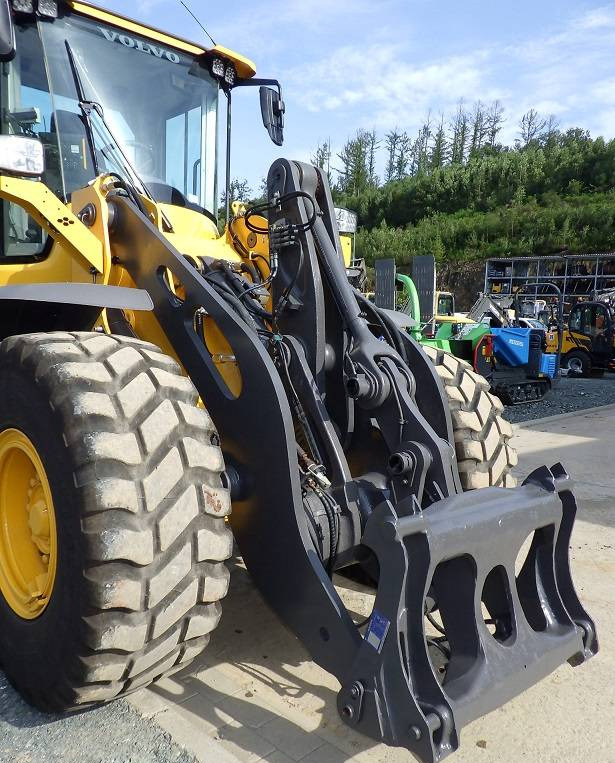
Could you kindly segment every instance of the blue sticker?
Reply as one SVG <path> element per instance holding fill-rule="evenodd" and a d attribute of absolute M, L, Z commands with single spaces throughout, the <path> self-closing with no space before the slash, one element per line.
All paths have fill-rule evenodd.
<path fill-rule="evenodd" d="M 390 622 L 387 618 L 375 611 L 372 614 L 369 626 L 364 639 L 379 653 L 381 652 L 390 627 Z"/>

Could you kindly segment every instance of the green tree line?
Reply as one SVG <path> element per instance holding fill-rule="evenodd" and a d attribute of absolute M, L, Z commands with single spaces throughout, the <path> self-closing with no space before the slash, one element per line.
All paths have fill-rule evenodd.
<path fill-rule="evenodd" d="M 498 101 L 486 106 L 479 102 L 470 110 L 462 102 L 450 119 L 427 117 L 414 137 L 396 129 L 381 137 L 374 131 L 359 130 L 334 157 L 328 141 L 319 145 L 311 160 L 328 171 L 336 203 L 358 212 L 361 227 L 357 239 L 358 254 L 371 262 L 375 257 L 394 256 L 402 263 L 416 254 L 434 254 L 438 260 L 474 259 L 495 256 L 544 254 L 562 251 L 603 251 L 615 249 L 615 140 L 593 139 L 585 129 L 560 130 L 555 117 L 543 117 L 532 109 L 518 123 L 518 136 L 513 145 L 503 145 L 498 139 L 505 123 L 504 109 Z M 378 177 L 377 166 L 384 167 L 384 177 Z"/>

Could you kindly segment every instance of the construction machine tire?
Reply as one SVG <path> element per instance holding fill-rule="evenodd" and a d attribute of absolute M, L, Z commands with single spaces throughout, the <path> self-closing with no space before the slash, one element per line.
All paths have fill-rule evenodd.
<path fill-rule="evenodd" d="M 501 487 L 514 487 L 517 481 L 510 472 L 518 461 L 517 453 L 510 443 L 513 432 L 510 423 L 502 417 L 503 403 L 489 392 L 490 384 L 485 378 L 475 373 L 470 364 L 442 350 L 427 346 L 423 348 L 434 364 L 436 371 L 444 386 L 451 412 L 459 474 L 463 489 L 467 491 L 490 486 Z"/>
<path fill-rule="evenodd" d="M 568 373 L 584 377 L 591 377 L 593 370 L 593 366 L 591 356 L 585 350 L 572 350 L 563 357 L 562 366 L 568 370 Z"/>
<path fill-rule="evenodd" d="M 0 344 L 0 432 L 23 432 L 35 447 L 50 484 L 57 536 L 57 566 L 54 585 L 44 612 L 32 619 L 22 619 L 0 594 L 0 662 L 11 682 L 29 702 L 42 710 L 55 712 L 79 709 L 123 696 L 185 666 L 204 649 L 221 616 L 220 601 L 228 589 L 229 573 L 224 562 L 232 553 L 232 537 L 224 518 L 230 511 L 230 495 L 223 482 L 223 459 L 214 425 L 206 412 L 197 407 L 198 393 L 176 363 L 153 345 L 131 338 L 94 333 L 53 333 L 11 337 Z"/>

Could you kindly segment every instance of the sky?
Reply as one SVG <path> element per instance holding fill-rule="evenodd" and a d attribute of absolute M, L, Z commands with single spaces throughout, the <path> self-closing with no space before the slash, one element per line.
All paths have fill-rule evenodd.
<path fill-rule="evenodd" d="M 287 110 L 284 147 L 278 148 L 270 142 L 261 122 L 257 88 L 235 91 L 232 176 L 247 179 L 256 192 L 273 159 L 283 157 L 308 161 L 319 143 L 330 140 L 334 155 L 331 165 L 340 166 L 335 156 L 357 129 L 375 129 L 382 137 L 392 129 L 416 133 L 429 111 L 435 121 L 452 113 L 461 98 L 470 107 L 477 101 L 501 100 L 507 120 L 500 139 L 511 144 L 517 135 L 519 118 L 532 107 L 545 116 L 554 114 L 563 129 L 573 126 L 585 127 L 595 136 L 615 137 L 615 3 L 577 0 L 463 0 L 290 0 L 255 4 L 246 0 L 212 3 L 205 0 L 190 0 L 189 4 L 216 42 L 250 57 L 257 64 L 257 76 L 278 78 L 282 83 Z M 178 0 L 92 0 L 97 4 L 199 42 L 205 41 L 203 33 Z M 383 148 L 380 160 L 381 173 L 386 156 Z"/>

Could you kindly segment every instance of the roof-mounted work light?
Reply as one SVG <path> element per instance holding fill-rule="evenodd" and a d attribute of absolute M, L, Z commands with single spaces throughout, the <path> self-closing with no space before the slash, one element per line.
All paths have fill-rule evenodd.
<path fill-rule="evenodd" d="M 59 14 L 58 0 L 38 0 L 38 3 L 33 0 L 12 0 L 12 7 L 15 12 L 27 14 L 33 14 L 37 12 L 39 16 L 50 18 L 57 18 Z"/>
<path fill-rule="evenodd" d="M 35 11 L 34 4 L 34 0 L 12 0 L 12 4 L 13 10 L 17 12 L 24 13 L 33 14 Z"/>
<path fill-rule="evenodd" d="M 234 86 L 236 82 L 237 76 L 235 68 L 232 64 L 227 64 L 224 74 L 224 83 L 230 87 Z"/>
<path fill-rule="evenodd" d="M 44 16 L 50 18 L 57 18 L 59 14 L 58 5 L 57 0 L 38 0 L 38 12 L 40 16 Z"/>
<path fill-rule="evenodd" d="M 219 58 L 214 58 L 211 64 L 211 71 L 214 76 L 221 79 L 224 78 L 225 72 L 225 63 L 223 59 Z"/>

